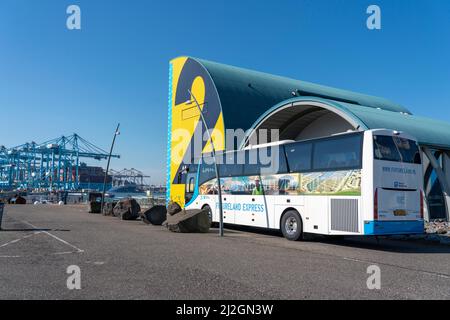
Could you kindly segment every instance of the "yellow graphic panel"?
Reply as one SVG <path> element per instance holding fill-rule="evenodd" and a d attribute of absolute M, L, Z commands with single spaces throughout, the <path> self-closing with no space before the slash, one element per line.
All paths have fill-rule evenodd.
<path fill-rule="evenodd" d="M 219 118 L 215 126 L 211 131 L 211 136 L 212 142 L 216 151 L 221 151 L 225 149 L 224 124 L 222 111 L 219 116 Z M 208 140 L 204 148 L 202 153 L 208 153 L 212 152 L 212 147 L 211 142 L 208 138 Z"/>
<path fill-rule="evenodd" d="M 171 60 L 171 78 L 169 102 L 169 130 L 168 153 L 168 194 L 167 201 L 172 200 L 184 206 L 185 192 L 184 168 L 193 162 L 193 158 L 199 158 L 202 152 L 211 152 L 212 148 L 203 124 L 201 115 L 203 115 L 208 128 L 212 129 L 212 139 L 216 150 L 223 150 L 225 145 L 224 124 L 218 95 L 213 81 L 204 67 L 198 62 L 189 58 L 184 57 Z M 196 150 L 196 142 L 200 140 L 202 146 Z M 202 137 L 194 137 L 196 134 L 202 134 Z"/>

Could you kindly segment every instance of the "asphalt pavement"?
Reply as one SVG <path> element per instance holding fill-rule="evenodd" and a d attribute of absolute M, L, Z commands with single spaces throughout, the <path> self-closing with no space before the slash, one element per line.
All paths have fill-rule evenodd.
<path fill-rule="evenodd" d="M 263 299 L 450 299 L 450 247 L 438 244 L 423 243 L 419 241 L 401 241 L 352 238 L 341 240 L 318 238 L 303 242 L 289 242 L 276 233 L 239 228 L 227 229 L 223 238 L 218 237 L 218 229 L 211 229 L 209 234 L 174 234 L 159 226 L 149 226 L 140 221 L 122 221 L 116 218 L 89 214 L 86 206 L 18 205 L 6 207 L 2 230 L 0 234 L 0 299 Z M 369 266 L 378 266 L 380 273 L 380 289 L 369 289 L 367 282 L 374 269 Z M 69 276 L 73 288 L 74 269 L 67 270 L 71 266 L 79 267 L 81 289 L 69 289 L 67 284 Z"/>

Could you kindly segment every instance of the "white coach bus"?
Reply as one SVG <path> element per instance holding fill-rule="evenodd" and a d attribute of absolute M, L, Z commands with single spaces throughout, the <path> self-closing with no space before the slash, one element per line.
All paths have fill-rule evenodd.
<path fill-rule="evenodd" d="M 244 150 L 217 155 L 221 182 L 224 223 L 280 230 L 288 240 L 302 240 L 304 233 L 327 235 L 372 235 L 417 234 L 424 232 L 424 206 L 421 155 L 415 138 L 407 134 L 390 130 L 381 129 L 340 134 L 324 138 L 296 142 L 286 141 L 271 145 L 251 147 Z M 219 210 L 218 191 L 213 159 L 205 157 L 197 164 L 189 166 L 185 172 L 186 192 L 186 209 L 208 208 L 213 222 L 219 222 Z"/>

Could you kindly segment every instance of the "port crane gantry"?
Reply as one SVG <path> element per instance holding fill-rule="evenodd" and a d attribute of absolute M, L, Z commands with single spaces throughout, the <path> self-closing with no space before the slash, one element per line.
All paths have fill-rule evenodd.
<path fill-rule="evenodd" d="M 52 191 L 80 190 L 79 171 L 81 163 L 81 159 L 87 159 L 104 160 L 108 159 L 109 153 L 76 134 L 68 136 L 64 136 L 41 143 L 31 142 L 11 148 L 0 146 L 0 189 L 8 190 L 11 189 L 44 189 Z M 115 154 L 110 156 L 116 158 L 120 158 L 120 156 Z"/>
<path fill-rule="evenodd" d="M 118 171 L 111 168 L 110 173 L 112 177 L 112 186 L 123 186 L 127 184 L 131 184 L 136 185 L 140 187 L 149 187 L 149 180 L 150 176 L 145 174 L 141 171 L 134 168 L 129 169 L 125 169 Z"/>

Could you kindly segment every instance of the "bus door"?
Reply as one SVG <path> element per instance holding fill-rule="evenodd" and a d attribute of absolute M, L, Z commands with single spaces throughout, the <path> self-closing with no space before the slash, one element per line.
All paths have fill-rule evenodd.
<path fill-rule="evenodd" d="M 239 208 L 235 213 L 236 217 L 236 224 L 249 226 L 260 227 L 269 227 L 267 221 L 267 212 L 266 207 L 265 200 L 263 195 L 237 195 L 236 197 L 237 201 L 236 201 Z"/>
<path fill-rule="evenodd" d="M 243 177 L 244 181 L 245 189 L 239 192 L 235 196 L 235 201 L 237 206 L 236 215 L 236 224 L 257 227 L 269 227 L 267 213 L 267 207 L 264 194 L 264 188 L 259 176 L 251 176 L 247 177 Z"/>
<path fill-rule="evenodd" d="M 227 192 L 222 189 L 222 199 L 223 217 L 223 221 L 224 223 L 235 224 L 236 209 L 235 196 L 227 193 Z M 216 203 L 217 221 L 219 221 L 220 217 L 219 204 L 218 202 Z"/>
<path fill-rule="evenodd" d="M 224 223 L 236 224 L 236 214 L 239 210 L 239 205 L 236 201 L 235 192 L 239 190 L 240 182 L 239 176 L 242 175 L 243 165 L 236 162 L 236 153 L 224 153 L 217 156 L 217 158 L 221 164 L 219 166 L 220 177 L 222 198 L 223 212 L 223 219 Z M 216 203 L 216 207 L 218 208 L 218 203 Z"/>

